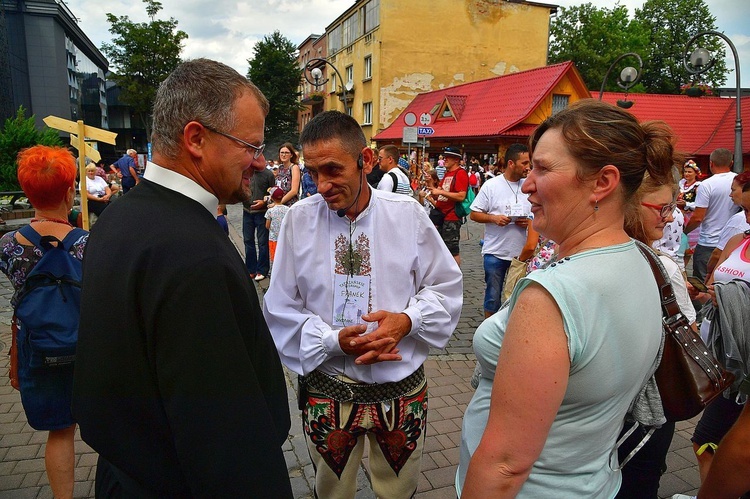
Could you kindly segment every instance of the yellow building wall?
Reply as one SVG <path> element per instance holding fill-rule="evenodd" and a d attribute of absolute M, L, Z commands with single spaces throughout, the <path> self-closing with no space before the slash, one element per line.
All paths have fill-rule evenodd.
<path fill-rule="evenodd" d="M 379 57 L 379 93 L 377 105 L 377 133 L 387 127 L 417 94 L 546 65 L 547 56 L 550 8 L 492 0 L 380 0 Z"/>
<path fill-rule="evenodd" d="M 328 60 L 338 69 L 346 81 L 346 67 L 352 65 L 354 69 L 352 115 L 363 124 L 363 103 L 372 102 L 372 125 L 362 124 L 367 140 L 390 125 L 417 94 L 546 65 L 550 8 L 508 2 L 501 0 L 380 0 L 379 27 L 361 36 L 352 44 L 329 56 Z M 324 108 L 344 111 L 344 105 L 335 94 L 329 94 Z M 367 3 L 360 0 L 328 28 L 327 32 Z M 372 56 L 372 78 L 364 82 L 364 57 Z M 341 92 L 341 83 L 337 81 L 337 90 Z M 329 71 L 328 77 L 334 77 L 333 71 Z M 330 82 L 326 90 L 330 93 Z"/>

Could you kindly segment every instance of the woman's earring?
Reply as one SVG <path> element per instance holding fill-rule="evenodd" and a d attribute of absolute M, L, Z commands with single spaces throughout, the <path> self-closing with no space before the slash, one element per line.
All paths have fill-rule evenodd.
<path fill-rule="evenodd" d="M 598 198 L 595 198 L 595 203 L 594 210 L 595 212 L 599 210 L 598 202 Z"/>

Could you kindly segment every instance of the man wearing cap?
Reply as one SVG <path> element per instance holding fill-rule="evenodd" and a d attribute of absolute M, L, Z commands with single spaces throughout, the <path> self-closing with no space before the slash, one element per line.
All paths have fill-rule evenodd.
<path fill-rule="evenodd" d="M 245 262 L 250 277 L 257 281 L 264 280 L 270 271 L 269 248 L 269 233 L 266 227 L 265 218 L 267 207 L 265 200 L 270 188 L 275 187 L 275 177 L 272 170 L 265 168 L 253 175 L 251 182 L 251 196 L 250 200 L 243 202 L 243 235 L 245 250 Z M 256 235 L 257 237 L 257 252 L 256 249 Z"/>
<path fill-rule="evenodd" d="M 315 471 L 315 498 L 353 498 L 365 440 L 369 440 L 369 466 L 374 494 L 379 498 L 408 499 L 416 493 L 426 429 L 428 398 L 423 365 L 431 348 L 443 348 L 457 325 L 462 304 L 462 275 L 421 205 L 414 198 L 370 188 L 365 179 L 375 160 L 357 121 L 343 112 L 329 111 L 316 115 L 303 129 L 300 140 L 307 168 L 318 185 L 318 194 L 293 204 L 282 224 L 270 287 L 264 298 L 264 313 L 283 363 L 300 376 L 300 403 L 308 447 Z"/>
<path fill-rule="evenodd" d="M 529 149 L 523 144 L 511 144 L 505 154 L 505 172 L 499 176 L 486 181 L 476 198 L 472 203 L 470 217 L 473 221 L 485 224 L 484 242 L 482 250 L 486 286 L 484 304 L 485 317 L 489 317 L 500 308 L 504 280 L 512 260 L 520 255 L 527 238 L 526 229 L 528 225 L 531 207 L 527 195 L 521 192 L 524 179 L 524 172 L 530 169 Z"/>
<path fill-rule="evenodd" d="M 455 212 L 455 205 L 465 199 L 469 186 L 468 173 L 460 167 L 462 156 L 460 150 L 455 147 L 446 147 L 443 152 L 445 163 L 446 171 L 441 181 L 439 188 L 430 188 L 432 197 L 437 196 L 436 208 L 443 213 L 445 217 L 440 232 L 443 240 L 456 261 L 460 266 L 460 250 L 459 245 L 461 221 Z"/>

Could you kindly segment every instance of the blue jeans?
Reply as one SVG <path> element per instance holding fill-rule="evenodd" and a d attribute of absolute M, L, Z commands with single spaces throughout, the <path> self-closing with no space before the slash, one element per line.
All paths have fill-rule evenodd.
<path fill-rule="evenodd" d="M 500 259 L 492 255 L 486 254 L 483 257 L 483 263 L 485 274 L 485 282 L 486 286 L 484 302 L 484 311 L 493 315 L 500 308 L 501 302 L 501 295 L 506 274 L 512 261 Z"/>
<path fill-rule="evenodd" d="M 694 250 L 692 262 L 693 262 L 693 275 L 704 281 L 707 276 L 707 265 L 714 248 L 697 244 Z"/>
<path fill-rule="evenodd" d="M 269 232 L 265 225 L 265 212 L 249 213 L 243 209 L 243 235 L 245 250 L 245 260 L 247 269 L 250 274 L 257 274 L 268 275 L 270 269 L 269 250 L 268 239 L 269 241 Z M 257 254 L 256 251 L 256 233 L 257 235 Z"/>

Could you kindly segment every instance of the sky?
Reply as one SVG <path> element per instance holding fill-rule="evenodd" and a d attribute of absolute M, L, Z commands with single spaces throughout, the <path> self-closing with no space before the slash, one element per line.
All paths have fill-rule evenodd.
<path fill-rule="evenodd" d="M 295 44 L 299 44 L 311 34 L 323 34 L 327 26 L 353 4 L 354 0 L 214 0 L 161 0 L 164 9 L 157 16 L 162 19 L 173 17 L 179 21 L 178 27 L 189 35 L 182 54 L 183 58 L 205 57 L 221 61 L 233 67 L 243 75 L 248 69 L 247 59 L 252 57 L 253 46 L 266 35 L 278 30 Z M 67 5 L 79 20 L 79 26 L 97 47 L 111 40 L 105 13 L 129 16 L 131 20 L 139 22 L 148 21 L 145 11 L 145 4 L 136 0 L 66 0 Z M 728 36 L 737 48 L 740 61 L 742 87 L 750 88 L 750 23 L 746 21 L 750 16 L 750 0 L 705 0 L 716 21 L 717 30 Z M 610 0 L 537 0 L 542 2 L 568 7 L 589 1 L 599 7 L 611 7 L 615 3 Z M 732 69 L 724 86 L 735 87 L 734 60 L 727 46 L 727 66 Z M 621 4 L 627 7 L 630 14 L 643 4 L 643 0 L 620 0 Z"/>

